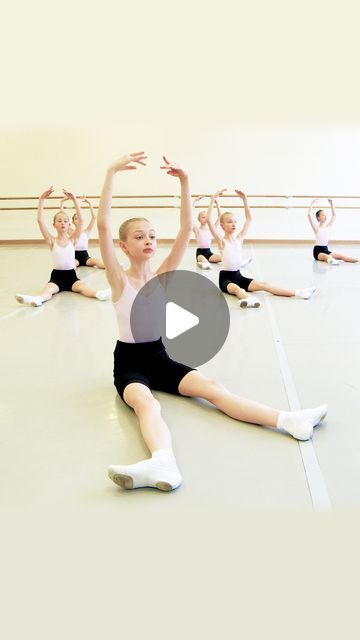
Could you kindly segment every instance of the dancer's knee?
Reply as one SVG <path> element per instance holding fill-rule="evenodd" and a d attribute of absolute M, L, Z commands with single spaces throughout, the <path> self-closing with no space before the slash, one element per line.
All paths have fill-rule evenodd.
<path fill-rule="evenodd" d="M 215 404 L 224 394 L 228 393 L 226 387 L 216 380 L 208 379 L 206 386 L 206 399 Z"/>

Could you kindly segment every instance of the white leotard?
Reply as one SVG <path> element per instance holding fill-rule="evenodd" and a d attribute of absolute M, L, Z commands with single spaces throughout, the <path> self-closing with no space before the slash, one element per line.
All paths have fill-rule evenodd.
<path fill-rule="evenodd" d="M 78 240 L 75 246 L 75 250 L 80 251 L 88 250 L 88 236 L 87 234 L 84 230 L 80 235 Z"/>
<path fill-rule="evenodd" d="M 53 268 L 59 270 L 67 270 L 74 269 L 75 251 L 74 245 L 70 240 L 65 247 L 60 246 L 54 239 L 52 248 Z"/>
<path fill-rule="evenodd" d="M 201 248 L 205 249 L 206 248 L 210 248 L 211 243 L 212 239 L 212 235 L 209 229 L 207 228 L 201 229 L 203 228 L 198 228 L 197 239 L 198 243 L 198 247 Z"/>
<path fill-rule="evenodd" d="M 329 231 L 328 227 L 323 227 L 319 226 L 317 229 L 316 234 L 316 245 L 321 246 L 328 246 L 329 238 Z"/>
<path fill-rule="evenodd" d="M 121 296 L 117 301 L 113 303 L 118 323 L 118 338 L 121 342 L 136 343 L 132 332 L 130 320 L 132 307 L 135 299 L 139 292 L 136 288 L 132 286 L 127 278 Z M 146 313 L 147 299 L 145 295 L 142 301 L 143 305 L 142 310 L 144 317 L 150 320 L 143 324 L 142 338 L 141 342 L 151 342 L 157 340 L 161 337 L 161 331 L 159 328 L 159 323 L 161 312 L 157 318 L 156 309 L 160 309 L 164 302 L 164 291 L 158 281 L 154 281 L 156 288 L 154 295 L 148 298 L 148 304 L 149 314 Z"/>
<path fill-rule="evenodd" d="M 221 270 L 228 271 L 235 271 L 239 270 L 242 262 L 242 245 L 243 241 L 240 239 L 238 239 L 233 242 L 223 239 L 224 244 L 224 248 L 222 251 L 222 261 Z"/>

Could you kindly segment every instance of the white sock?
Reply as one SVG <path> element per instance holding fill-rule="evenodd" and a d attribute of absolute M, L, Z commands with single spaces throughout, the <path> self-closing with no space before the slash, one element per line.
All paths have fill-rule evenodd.
<path fill-rule="evenodd" d="M 246 259 L 241 263 L 240 268 L 242 268 L 246 266 L 252 261 L 252 257 L 250 257 Z"/>
<path fill-rule="evenodd" d="M 299 289 L 295 290 L 295 296 L 304 299 L 309 299 L 313 294 L 316 290 L 316 287 L 308 287 L 310 288 Z"/>
<path fill-rule="evenodd" d="M 97 291 L 96 296 L 97 299 L 101 301 L 105 301 L 111 299 L 111 288 Z"/>
<path fill-rule="evenodd" d="M 249 297 L 240 300 L 240 307 L 243 308 L 248 308 L 252 307 L 257 308 L 261 306 L 260 302 L 256 297 L 252 296 L 247 296 Z"/>
<path fill-rule="evenodd" d="M 327 261 L 327 263 L 333 265 L 333 266 L 338 265 L 340 264 L 339 260 L 335 259 L 336 258 L 329 257 Z"/>
<path fill-rule="evenodd" d="M 159 449 L 153 453 L 151 458 L 142 461 L 131 465 L 125 465 L 119 466 L 113 465 L 109 467 L 108 472 L 109 477 L 116 484 L 127 489 L 133 489 L 143 487 L 153 487 L 163 491 L 170 491 L 180 486 L 182 478 L 178 469 L 174 455 L 168 451 Z"/>
<path fill-rule="evenodd" d="M 325 404 L 313 409 L 297 411 L 295 412 L 281 411 L 278 420 L 277 427 L 283 429 L 295 438 L 299 440 L 307 440 L 311 438 L 313 433 L 313 428 L 321 422 L 325 418 L 327 411 L 327 406 Z"/>
<path fill-rule="evenodd" d="M 197 262 L 198 267 L 205 270 L 212 269 L 212 267 L 209 262 L 204 262 L 200 261 L 202 262 Z"/>
<path fill-rule="evenodd" d="M 26 304 L 31 306 L 38 307 L 42 305 L 44 301 L 44 299 L 40 296 L 33 296 L 18 294 L 16 294 L 15 297 L 18 302 L 22 304 Z"/>

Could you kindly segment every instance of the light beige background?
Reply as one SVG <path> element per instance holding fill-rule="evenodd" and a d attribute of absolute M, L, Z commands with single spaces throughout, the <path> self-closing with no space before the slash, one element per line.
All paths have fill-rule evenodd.
<path fill-rule="evenodd" d="M 220 3 L 175 1 L 128 2 L 103 0 L 94 7 L 89 3 L 64 0 L 60 3 L 33 1 L 7 5 L 2 17 L 0 45 L 1 72 L 0 191 L 2 195 L 35 195 L 51 182 L 81 191 L 99 192 L 104 166 L 120 152 L 145 147 L 153 159 L 143 176 L 125 175 L 123 181 L 125 191 L 168 192 L 170 178 L 159 175 L 157 157 L 164 151 L 188 165 L 196 191 L 240 181 L 248 191 L 307 190 L 358 192 L 360 92 L 358 88 L 359 22 L 357 1 L 245 2 L 224 0 Z M 5 571 L 5 637 L 17 640 L 25 633 L 29 639 L 122 637 L 124 630 L 127 638 L 211 637 L 241 638 L 356 638 L 360 635 L 354 597 L 358 589 L 358 514 L 338 514 L 325 519 L 268 514 L 205 514 L 181 513 L 165 522 L 154 513 L 144 522 L 119 510 L 117 521 L 87 506 L 85 514 L 63 512 L 55 514 L 6 514 Z"/>

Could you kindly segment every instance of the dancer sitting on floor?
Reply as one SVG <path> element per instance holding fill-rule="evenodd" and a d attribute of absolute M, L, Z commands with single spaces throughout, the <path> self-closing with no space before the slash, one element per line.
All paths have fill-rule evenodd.
<path fill-rule="evenodd" d="M 156 235 L 152 224 L 146 218 L 133 218 L 125 221 L 119 228 L 120 247 L 129 259 L 130 266 L 127 272 L 122 268 L 117 258 L 112 236 L 111 211 L 111 202 L 116 173 L 137 169 L 137 165 L 145 165 L 146 155 L 142 152 L 136 152 L 122 157 L 111 164 L 107 170 L 101 196 L 97 220 L 101 252 L 112 291 L 112 298 L 118 323 L 119 336 L 114 353 L 114 384 L 120 396 L 128 406 L 133 409 L 139 421 L 141 433 L 152 457 L 135 464 L 125 465 L 114 465 L 109 468 L 109 477 L 117 484 L 127 489 L 152 486 L 164 491 L 169 491 L 179 486 L 182 480 L 173 451 L 171 436 L 167 425 L 162 417 L 160 405 L 151 392 L 155 389 L 182 396 L 203 398 L 215 405 L 218 409 L 234 419 L 283 430 L 300 440 L 306 440 L 312 437 L 313 429 L 326 415 L 326 405 L 311 409 L 294 412 L 280 411 L 236 395 L 227 390 L 222 384 L 207 377 L 200 372 L 173 360 L 167 355 L 159 333 L 149 325 L 147 342 L 135 342 L 130 321 L 133 304 L 142 288 L 155 277 L 178 268 L 189 242 L 193 227 L 189 180 L 186 170 L 164 158 L 163 170 L 180 181 L 181 191 L 180 228 L 169 253 L 155 272 L 151 270 L 150 261 L 156 250 Z"/>
<path fill-rule="evenodd" d="M 319 201 L 319 199 L 314 199 L 310 204 L 308 212 L 308 218 L 315 235 L 316 243 L 313 249 L 313 256 L 315 260 L 327 262 L 329 264 L 335 266 L 339 265 L 341 261 L 353 263 L 358 263 L 360 259 L 352 258 L 330 250 L 328 246 L 330 232 L 330 228 L 334 223 L 336 216 L 333 200 L 329 198 L 328 201 L 332 211 L 331 219 L 327 222 L 327 217 L 323 209 L 318 210 L 315 215 L 318 223 L 315 223 L 312 218 L 312 209 Z"/>
<path fill-rule="evenodd" d="M 229 212 L 222 213 L 220 217 L 220 225 L 224 233 L 222 236 L 211 222 L 211 216 L 208 216 L 208 224 L 211 231 L 218 244 L 220 250 L 222 254 L 222 267 L 219 273 L 219 287 L 224 293 L 228 293 L 237 297 L 240 301 L 240 307 L 244 308 L 249 307 L 260 307 L 260 302 L 256 297 L 248 294 L 259 291 L 265 291 L 277 296 L 292 297 L 297 297 L 303 299 L 307 299 L 311 297 L 316 289 L 316 287 L 311 287 L 293 290 L 284 289 L 268 283 L 243 276 L 240 271 L 240 267 L 242 260 L 242 246 L 252 220 L 251 214 L 246 194 L 239 190 L 234 191 L 242 200 L 244 204 L 245 216 L 245 221 L 243 226 L 239 232 L 237 228 L 238 221 L 235 215 Z"/>
<path fill-rule="evenodd" d="M 81 209 L 75 196 L 71 193 L 63 189 L 64 195 L 74 203 L 79 223 L 70 239 L 68 235 L 70 223 L 68 215 L 62 211 L 57 212 L 53 219 L 53 225 L 57 233 L 55 237 L 49 232 L 44 219 L 44 202 L 53 192 L 52 186 L 40 196 L 37 215 L 38 225 L 46 243 L 51 251 L 54 265 L 49 282 L 43 288 L 38 295 L 32 295 L 16 294 L 16 299 L 19 303 L 28 304 L 36 307 L 40 306 L 54 295 L 61 291 L 70 291 L 103 301 L 111 297 L 110 289 L 96 291 L 78 278 L 74 269 L 75 251 L 74 246 L 78 240 L 82 230 L 83 221 Z"/>
<path fill-rule="evenodd" d="M 90 200 L 84 197 L 81 202 L 88 204 L 91 215 L 91 219 L 88 225 L 81 233 L 75 247 L 75 267 L 81 266 L 96 267 L 101 269 L 105 268 L 101 260 L 99 259 L 90 257 L 88 252 L 89 236 L 93 228 L 96 221 L 96 214 L 90 201 Z M 72 220 L 76 230 L 79 220 L 77 213 L 73 213 Z M 69 233 L 69 238 L 74 234 L 74 229 L 70 228 Z M 66 197 L 62 200 L 65 201 Z"/>
<path fill-rule="evenodd" d="M 196 237 L 198 246 L 196 252 L 196 256 L 197 266 L 203 269 L 211 269 L 212 267 L 210 263 L 220 263 L 223 257 L 219 254 L 214 254 L 211 249 L 212 236 L 207 222 L 208 216 L 211 216 L 214 204 L 216 205 L 218 215 L 215 224 L 216 228 L 219 225 L 221 212 L 218 198 L 223 194 L 226 189 L 224 189 L 211 196 L 209 206 L 207 211 L 201 211 L 198 215 L 199 226 L 194 223 L 193 230 Z M 244 267 L 251 262 L 251 257 L 243 260 L 240 266 Z M 206 196 L 197 196 L 192 203 L 194 208 L 195 203 Z"/>

